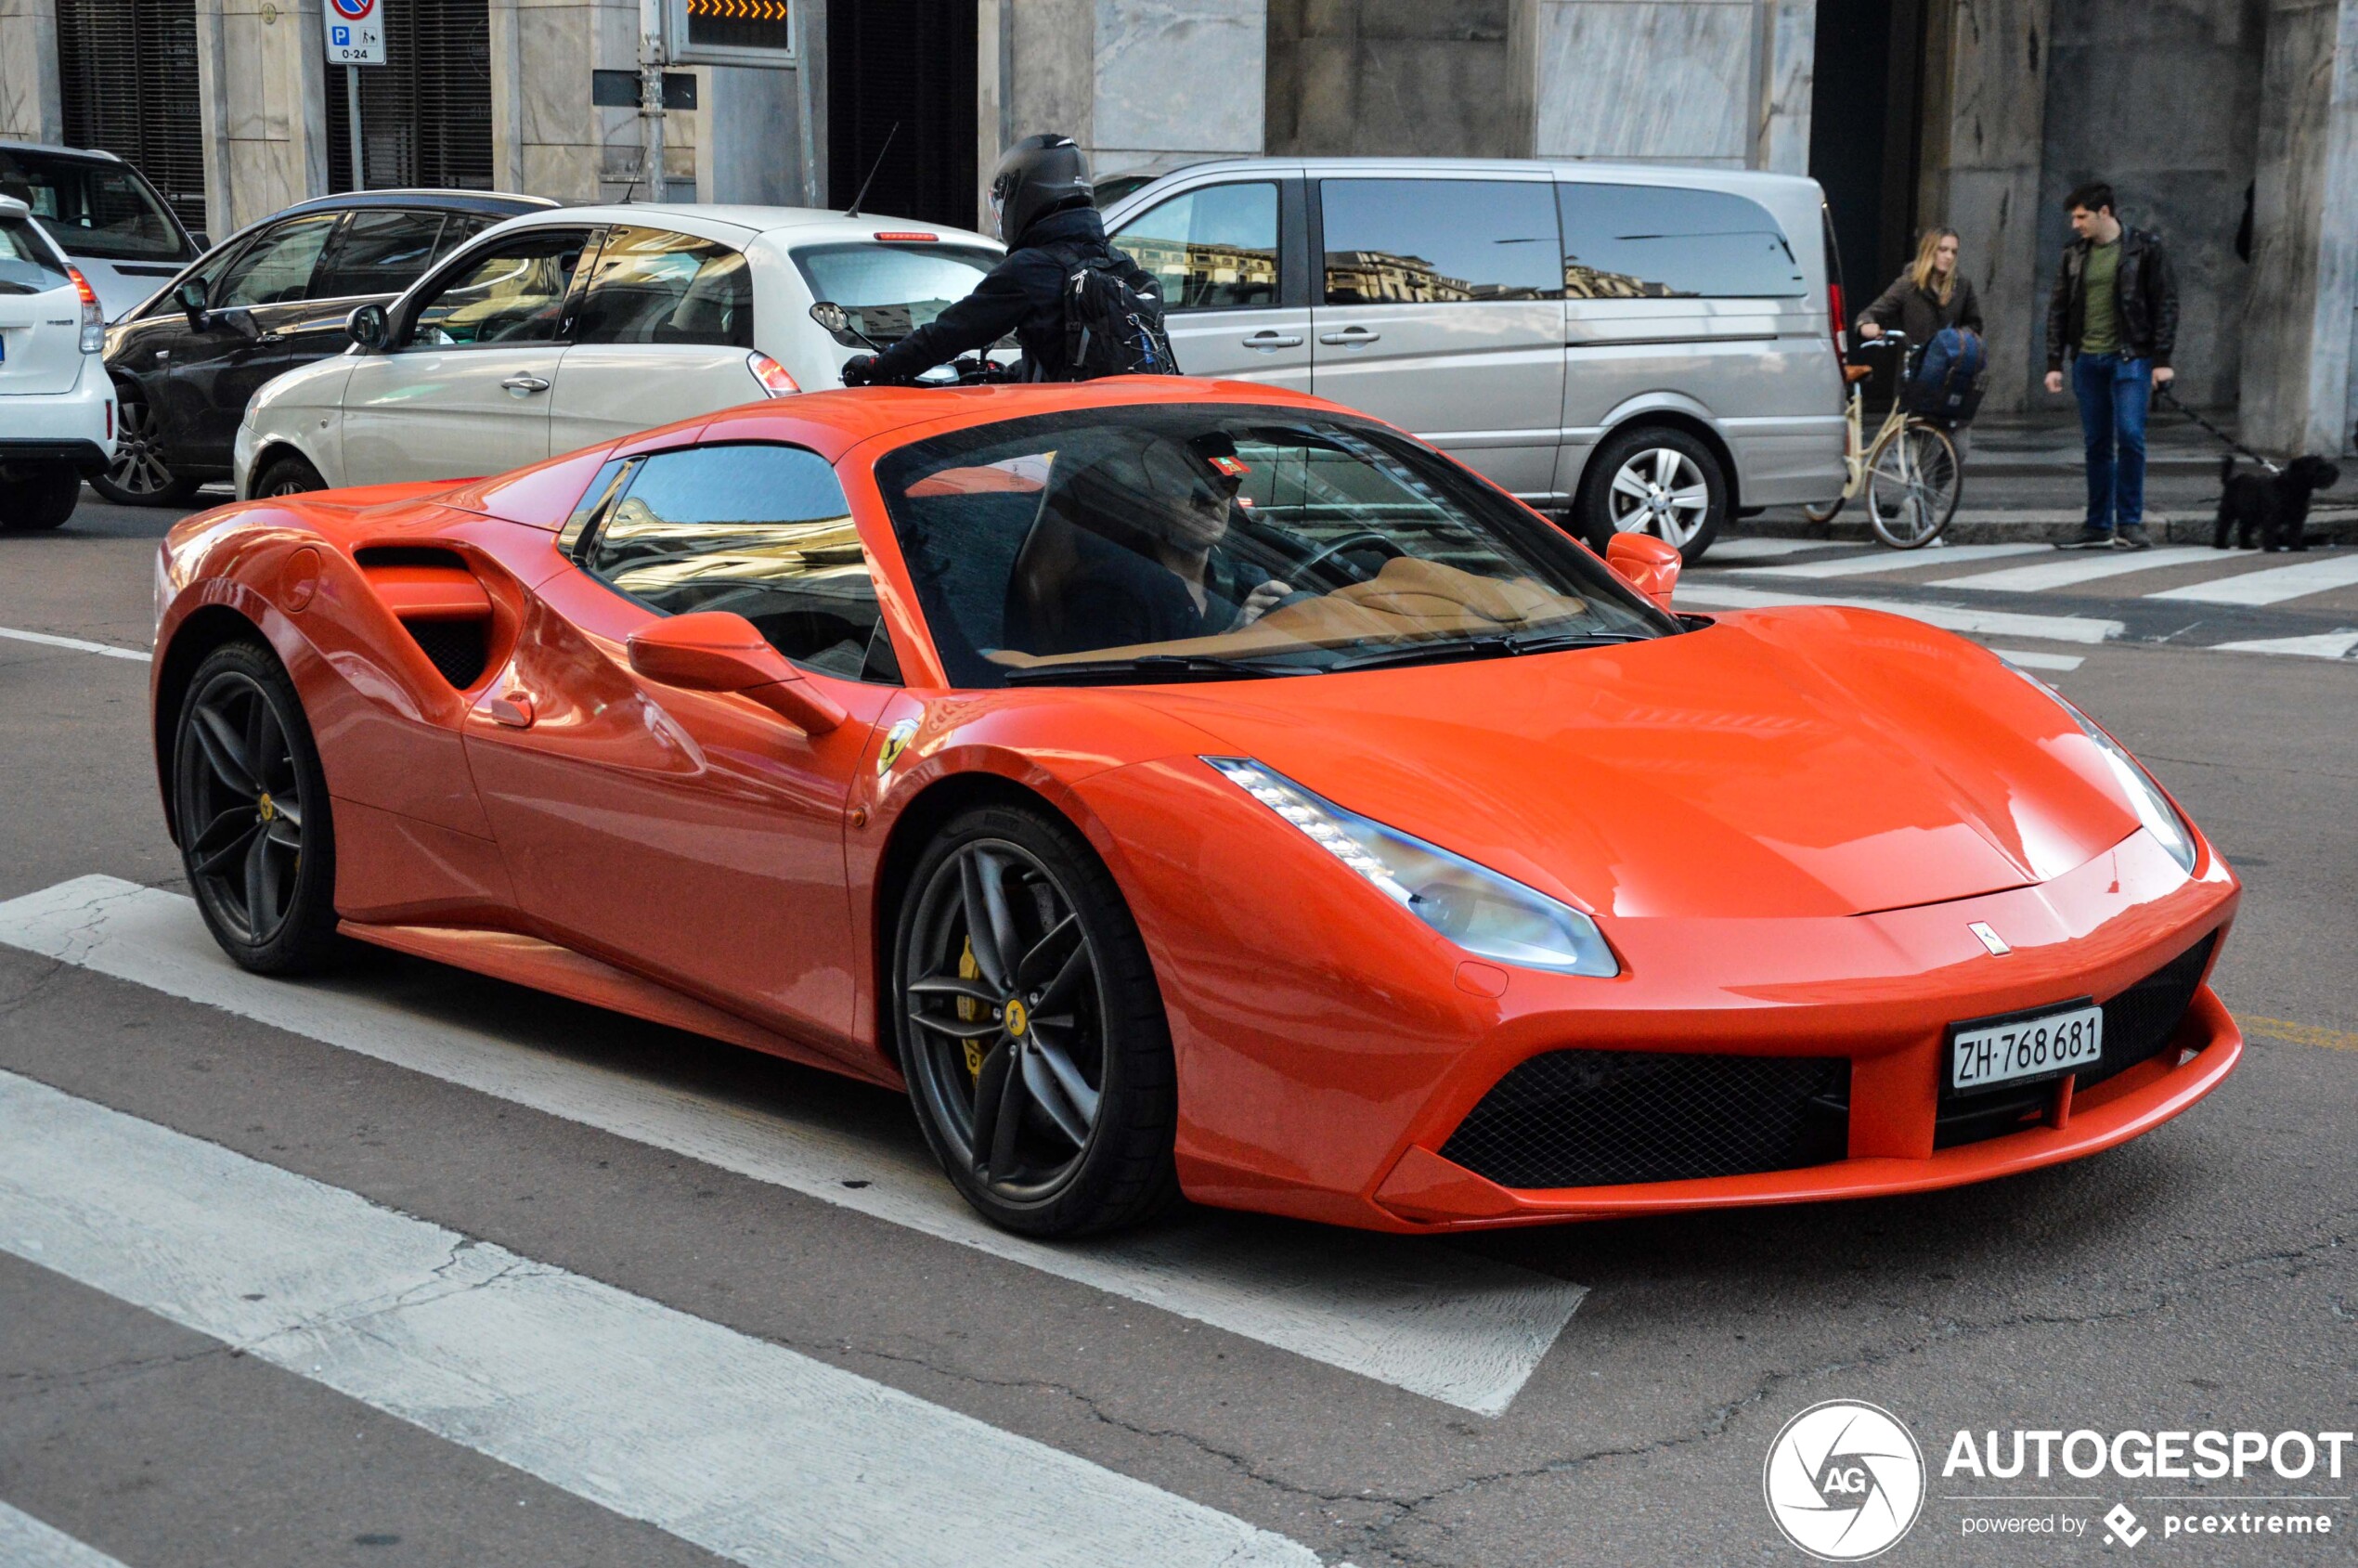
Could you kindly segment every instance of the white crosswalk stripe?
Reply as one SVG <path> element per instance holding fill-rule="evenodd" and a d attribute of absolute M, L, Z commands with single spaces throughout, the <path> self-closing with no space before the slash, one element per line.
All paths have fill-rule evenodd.
<path fill-rule="evenodd" d="M 2049 616 L 1959 605 L 1936 605 L 1879 599 L 1793 594 L 1725 586 L 1719 581 L 1681 579 L 1677 591 L 1678 603 L 1705 608 L 1739 609 L 1814 605 L 1828 605 L 1888 612 L 1954 631 L 2094 644 L 2121 637 L 2127 628 L 2121 621 L 2080 616 Z"/>
<path fill-rule="evenodd" d="M 124 1568 L 115 1559 L 3 1502 L 0 1502 L 0 1563 L 9 1568 Z"/>
<path fill-rule="evenodd" d="M 2243 606 L 2265 606 L 2358 584 L 2358 551 L 2352 551 L 2157 592 L 2146 597 L 2162 600 Z"/>
<path fill-rule="evenodd" d="M 755 1568 L 1030 1568 L 1128 1563 L 1317 1566 L 1309 1549 L 1210 1508 L 801 1354 L 371 1203 L 365 1199 L 8 1073 L 0 1072 L 0 1250 L 226 1343 L 598 1504 Z"/>
<path fill-rule="evenodd" d="M 409 1012 L 393 1002 L 326 980 L 292 985 L 247 975 L 221 955 L 188 898 L 92 875 L 0 904 L 0 942 L 112 976 L 654 1147 L 1225 1329 L 1280 1349 L 1489 1416 L 1503 1412 L 1547 1354 L 1586 1293 L 1583 1286 L 1418 1240 L 1329 1230 L 1311 1254 L 1294 1232 L 1241 1216 L 1212 1215 L 1147 1235 L 1051 1246 L 1007 1235 L 980 1221 L 955 1195 L 920 1146 L 887 1147 L 778 1107 L 759 1110 L 564 1056 L 541 1043 L 502 1038 Z"/>
<path fill-rule="evenodd" d="M 1973 545 L 1908 551 L 1878 550 L 1867 555 L 1765 566 L 1739 566 L 1731 569 L 1748 576 L 1819 579 L 1933 567 L 2052 551 L 2052 547 L 2044 542 Z"/>
<path fill-rule="evenodd" d="M 2058 552 L 2058 560 L 1977 574 L 1937 579 L 1926 586 L 2011 592 L 2031 592 L 2059 589 L 2138 572 L 2219 560 L 2219 553 L 2204 547 L 2169 547 L 2142 551 L 2117 551 L 2107 554 L 2092 551 Z"/>
<path fill-rule="evenodd" d="M 2239 652 L 2336 659 L 2348 658 L 2358 646 L 2358 630 L 2340 629 L 2330 633 L 2223 642 L 2212 645 L 2212 651 Z"/>
<path fill-rule="evenodd" d="M 128 648 L 93 641 L 17 628 L 0 628 L 0 639 L 143 663 L 150 662 L 151 655 L 148 650 Z"/>
<path fill-rule="evenodd" d="M 1712 546 L 1707 558 L 1712 565 L 1762 560 L 1771 560 L 1804 552 L 1843 548 L 1837 541 L 1824 539 L 1749 538 L 1724 539 Z"/>

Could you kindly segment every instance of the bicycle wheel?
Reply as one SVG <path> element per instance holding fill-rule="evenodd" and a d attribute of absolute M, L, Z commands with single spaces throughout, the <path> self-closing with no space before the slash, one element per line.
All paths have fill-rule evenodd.
<path fill-rule="evenodd" d="M 1928 545 L 1941 534 L 1953 516 L 1962 490 L 1961 465 L 1948 435 L 1933 425 L 1912 421 L 1876 452 L 1870 471 L 1867 490 L 1871 528 L 1882 542 L 1896 549 L 1911 550 Z"/>

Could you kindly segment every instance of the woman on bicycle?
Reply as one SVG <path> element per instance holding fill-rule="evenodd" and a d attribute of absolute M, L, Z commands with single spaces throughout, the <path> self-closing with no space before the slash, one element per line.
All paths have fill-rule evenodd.
<path fill-rule="evenodd" d="M 1941 330 L 1957 326 L 1984 336 L 1983 323 L 1974 288 L 1958 267 L 1960 240 L 1956 230 L 1937 227 L 1924 231 L 1914 260 L 1860 316 L 1858 326 L 1859 337 L 1871 340 L 1894 328 L 1904 332 L 1912 345 L 1924 345 Z"/>

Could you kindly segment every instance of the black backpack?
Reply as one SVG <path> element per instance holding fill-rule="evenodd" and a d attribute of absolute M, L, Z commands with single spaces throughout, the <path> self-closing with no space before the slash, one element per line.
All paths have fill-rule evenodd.
<path fill-rule="evenodd" d="M 1163 325 L 1163 306 L 1158 296 L 1138 290 L 1124 278 L 1125 264 L 1108 253 L 1089 253 L 1076 247 L 1062 244 L 1046 247 L 1067 269 L 1063 291 L 1067 380 L 1078 382 L 1117 375 L 1180 373 Z"/>

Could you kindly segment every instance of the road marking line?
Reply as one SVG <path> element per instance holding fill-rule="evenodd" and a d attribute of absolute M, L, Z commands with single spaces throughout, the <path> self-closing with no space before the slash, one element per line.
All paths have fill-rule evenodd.
<path fill-rule="evenodd" d="M 1846 541 L 1828 539 L 1760 538 L 1747 538 L 1718 540 L 1708 551 L 1707 560 L 1715 566 L 1721 563 L 1768 559 L 1807 551 L 1844 548 Z"/>
<path fill-rule="evenodd" d="M 2247 573 L 2231 577 L 2160 591 L 2144 597 L 2154 599 L 2248 606 L 2267 605 L 2358 584 L 2358 551 L 2335 553 L 2325 558 Z"/>
<path fill-rule="evenodd" d="M 1072 1565 L 1133 1562 L 1317 1564 L 1309 1549 L 1203 1505 L 814 1359 L 369 1202 L 361 1197 L 0 1071 L 0 1249 L 202 1333 L 594 1502 L 748 1565 Z"/>
<path fill-rule="evenodd" d="M 0 1561 L 15 1568 L 124 1568 L 121 1562 L 0 1500 Z"/>
<path fill-rule="evenodd" d="M 1421 1239 L 1325 1229 L 1307 1246 L 1299 1229 L 1245 1216 L 1211 1214 L 1144 1236 L 1048 1246 L 998 1231 L 972 1214 L 916 1141 L 896 1148 L 816 1121 L 794 1121 L 792 1107 L 747 1107 L 559 1055 L 560 1047 L 499 1037 L 422 1016 L 346 981 L 279 982 L 244 974 L 219 953 L 188 899 L 106 876 L 86 876 L 0 904 L 0 943 L 56 958 L 724 1169 L 1227 1330 L 1266 1344 L 1484 1415 L 1502 1414 L 1544 1357 L 1586 1294 L 1586 1287 Z"/>
<path fill-rule="evenodd" d="M 145 663 L 150 662 L 151 654 L 148 650 L 127 648 L 100 642 L 17 628 L 0 628 L 0 638 Z"/>
<path fill-rule="evenodd" d="M 1865 555 L 1771 566 L 1733 568 L 1747 575 L 1818 578 L 1869 575 L 2052 551 L 2052 545 L 2041 542 L 1957 546 L 1908 551 L 1878 549 Z"/>
<path fill-rule="evenodd" d="M 2010 664 L 2026 669 L 2065 671 L 2077 670 L 2084 662 L 2084 656 L 2017 650 L 1992 648 L 1993 652 Z"/>
<path fill-rule="evenodd" d="M 2345 1031 L 2287 1020 L 2246 1016 L 2237 1019 L 2248 1033 L 2291 1043 L 2335 1050 L 2358 1051 L 2358 1032 Z"/>
<path fill-rule="evenodd" d="M 2338 659 L 2346 658 L 2358 645 L 2358 630 L 2341 629 L 2334 632 L 2282 638 L 2242 641 L 2211 645 L 2212 650 Z"/>
<path fill-rule="evenodd" d="M 2046 590 L 2141 571 L 2190 564 L 2199 561 L 2219 559 L 2219 553 L 2203 547 L 2188 546 L 2101 555 L 2091 552 L 2067 552 L 2055 561 L 1933 581 L 1925 586 L 2010 592 L 2030 592 Z"/>
<path fill-rule="evenodd" d="M 1868 599 L 1805 596 L 1720 586 L 1719 582 L 1695 582 L 1683 578 L 1676 590 L 1678 603 L 1730 609 L 1791 607 L 1820 605 L 1887 612 L 1955 631 L 2094 644 L 2121 637 L 2127 628 L 2121 621 L 2077 616 L 2052 616 L 1950 605 L 1936 605 Z"/>

